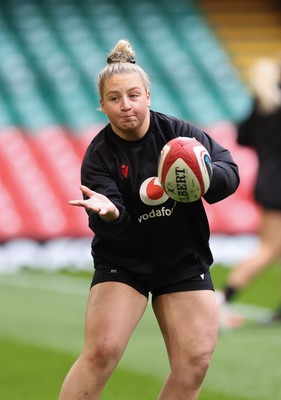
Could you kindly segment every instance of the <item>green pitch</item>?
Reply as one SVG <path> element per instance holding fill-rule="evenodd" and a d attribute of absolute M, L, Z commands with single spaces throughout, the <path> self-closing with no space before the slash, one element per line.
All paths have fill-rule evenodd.
<path fill-rule="evenodd" d="M 57 399 L 61 384 L 69 368 L 79 354 L 83 341 L 84 316 L 89 285 L 91 278 L 89 274 L 75 274 L 23 271 L 14 275 L 0 275 L 0 352 L 1 356 L 0 397 L 6 400 L 50 400 Z M 281 324 L 276 326 L 266 326 L 251 320 L 245 327 L 232 331 L 221 332 L 211 366 L 205 381 L 200 400 L 250 400 L 281 399 L 280 384 Z M 134 334 L 120 365 L 113 375 L 106 388 L 102 400 L 156 400 L 163 381 L 169 369 L 163 342 L 152 311 L 149 305 L 143 319 Z M 251 305 L 250 312 L 258 311 L 265 313 L 277 304 L 279 287 L 279 270 L 274 266 L 237 299 L 237 305 L 246 304 Z M 220 288 L 229 270 L 214 266 L 212 273 L 216 287 Z"/>

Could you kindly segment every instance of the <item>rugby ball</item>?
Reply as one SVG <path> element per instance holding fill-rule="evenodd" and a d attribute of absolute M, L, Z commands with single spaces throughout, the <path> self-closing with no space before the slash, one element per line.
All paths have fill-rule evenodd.
<path fill-rule="evenodd" d="M 206 148 L 198 141 L 194 138 L 186 137 L 177 137 L 166 144 L 161 151 L 158 163 L 158 178 L 164 190 L 170 198 L 178 202 L 189 203 L 199 200 L 207 191 L 210 185 L 212 174 L 212 169 L 211 158 Z"/>

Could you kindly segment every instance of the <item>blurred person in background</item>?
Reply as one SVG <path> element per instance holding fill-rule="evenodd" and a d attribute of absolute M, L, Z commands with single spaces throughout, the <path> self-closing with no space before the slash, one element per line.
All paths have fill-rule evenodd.
<path fill-rule="evenodd" d="M 188 204 L 175 202 L 165 194 L 157 179 L 157 163 L 162 148 L 170 140 L 178 136 L 195 137 L 209 150 L 212 162 L 213 174 L 210 187 L 204 197 L 210 204 L 219 201 L 233 193 L 239 184 L 238 169 L 229 152 L 201 130 L 188 122 L 150 110 L 150 85 L 148 76 L 135 62 L 134 52 L 129 42 L 120 40 L 108 56 L 107 65 L 101 72 L 98 81 L 101 109 L 108 116 L 109 124 L 97 134 L 89 146 L 82 163 L 82 190 L 84 199 L 70 201 L 71 205 L 85 207 L 89 217 L 89 225 L 95 234 L 92 246 L 95 270 L 87 305 L 84 344 L 81 354 L 70 370 L 62 386 L 59 400 L 99 399 L 105 385 L 122 356 L 132 333 L 146 310 L 149 292 L 152 296 L 152 307 L 165 342 L 171 370 L 159 396 L 159 400 L 197 400 L 215 347 L 218 331 L 217 305 L 209 268 L 213 261 L 209 246 L 209 226 L 201 199 Z M 147 362 L 152 361 L 148 355 Z"/>
<path fill-rule="evenodd" d="M 254 192 L 255 199 L 261 210 L 261 219 L 259 233 L 259 244 L 250 255 L 237 264 L 228 275 L 227 283 L 217 302 L 221 303 L 220 312 L 220 326 L 227 328 L 238 326 L 243 323 L 243 319 L 231 313 L 227 307 L 227 303 L 231 302 L 239 292 L 247 288 L 254 279 L 280 257 L 281 253 L 281 84 L 281 56 L 280 59 L 262 58 L 256 60 L 250 68 L 249 81 L 253 97 L 253 106 L 249 115 L 237 127 L 237 140 L 240 145 L 251 147 L 255 150 L 258 158 L 258 168 Z M 271 320 L 281 321 L 281 300 L 280 306 L 275 312 Z"/>

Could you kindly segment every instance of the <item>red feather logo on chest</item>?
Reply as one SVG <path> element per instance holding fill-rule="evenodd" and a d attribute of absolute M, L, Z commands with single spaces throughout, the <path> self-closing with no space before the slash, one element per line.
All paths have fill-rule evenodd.
<path fill-rule="evenodd" d="M 125 164 L 122 164 L 120 168 L 119 169 L 120 171 L 124 176 L 126 179 L 128 176 L 129 166 Z"/>

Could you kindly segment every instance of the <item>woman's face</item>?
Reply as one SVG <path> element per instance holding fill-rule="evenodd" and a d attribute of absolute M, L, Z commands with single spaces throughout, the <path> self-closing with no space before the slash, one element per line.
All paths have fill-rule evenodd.
<path fill-rule="evenodd" d="M 115 133 L 122 138 L 128 140 L 137 140 L 144 136 L 149 127 L 150 119 L 149 109 L 150 103 L 150 93 L 146 91 L 142 80 L 138 73 L 130 73 L 128 74 L 115 74 L 105 80 L 103 92 L 103 97 L 100 101 L 102 111 L 106 114 Z"/>

